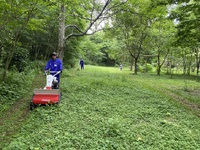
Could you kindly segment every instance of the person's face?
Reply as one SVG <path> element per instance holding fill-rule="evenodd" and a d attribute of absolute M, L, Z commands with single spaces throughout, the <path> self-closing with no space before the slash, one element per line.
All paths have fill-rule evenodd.
<path fill-rule="evenodd" d="M 56 60 L 54 59 L 56 59 L 56 55 L 52 55 L 52 59 Z"/>

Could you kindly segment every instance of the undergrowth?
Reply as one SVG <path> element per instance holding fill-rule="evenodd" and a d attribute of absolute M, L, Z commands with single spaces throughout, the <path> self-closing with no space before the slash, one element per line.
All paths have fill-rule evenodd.
<path fill-rule="evenodd" d="M 15 102 L 21 98 L 29 91 L 31 86 L 32 86 L 32 82 L 34 78 L 35 74 L 35 70 L 30 70 L 28 73 L 22 72 L 21 73 L 17 72 L 12 72 L 12 71 L 7 74 L 7 76 L 4 81 L 0 82 L 0 112 L 2 112 L 6 110 L 11 105 Z"/>

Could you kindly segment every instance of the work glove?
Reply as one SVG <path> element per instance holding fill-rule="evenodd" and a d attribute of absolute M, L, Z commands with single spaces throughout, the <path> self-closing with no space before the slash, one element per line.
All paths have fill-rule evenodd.
<path fill-rule="evenodd" d="M 44 75 L 47 75 L 48 70 L 45 70 L 44 73 Z"/>

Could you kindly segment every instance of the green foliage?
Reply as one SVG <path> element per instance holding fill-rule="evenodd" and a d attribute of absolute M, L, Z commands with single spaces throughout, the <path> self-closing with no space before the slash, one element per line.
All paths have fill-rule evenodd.
<path fill-rule="evenodd" d="M 44 61 L 37 60 L 35 61 L 31 61 L 27 67 L 25 68 L 25 72 L 27 72 L 27 73 L 33 70 L 36 72 L 38 72 L 42 71 L 43 73 L 46 63 L 48 62 Z"/>
<path fill-rule="evenodd" d="M 79 59 L 79 56 L 82 51 L 82 49 L 80 47 L 81 43 L 80 45 L 80 41 L 74 38 L 70 39 L 66 42 L 66 50 L 64 54 L 65 58 L 64 57 L 63 64 L 64 64 L 66 68 L 71 69 L 69 68 L 74 68 L 76 65 L 80 60 L 76 60 Z"/>
<path fill-rule="evenodd" d="M 170 18 L 172 19 L 176 19 L 177 25 L 176 25 L 178 32 L 177 30 L 177 35 L 176 44 L 181 46 L 184 47 L 192 47 L 192 48 L 200 46 L 199 45 L 200 40 L 199 37 L 199 31 L 198 33 L 199 27 L 199 20 L 198 18 L 200 17 L 199 12 L 199 5 L 200 3 L 197 1 L 187 1 L 186 3 L 178 5 L 173 11 L 171 14 Z"/>
<path fill-rule="evenodd" d="M 144 64 L 142 67 L 141 64 L 138 68 L 138 71 L 141 72 L 145 73 L 148 72 L 152 72 L 153 70 L 153 66 L 150 64 Z"/>
<path fill-rule="evenodd" d="M 90 37 L 86 37 L 84 38 L 85 40 L 80 43 L 80 48 L 82 52 L 79 57 L 85 60 L 86 64 L 91 64 L 95 65 L 99 64 L 103 61 L 104 57 L 105 59 L 109 59 L 106 55 L 107 45 L 104 43 L 106 43 L 103 38 L 104 38 L 104 36 L 103 32 L 101 32 L 95 35 Z"/>
<path fill-rule="evenodd" d="M 17 71 L 21 72 L 25 70 L 24 69 L 28 66 L 29 62 L 29 54 L 28 49 L 25 49 L 21 47 L 18 47 L 15 51 L 13 55 L 13 57 L 10 63 L 9 68 L 9 69 L 13 67 L 14 66 L 16 66 L 17 70 Z M 5 59 L 4 61 L 6 61 Z"/>
<path fill-rule="evenodd" d="M 109 29 L 104 32 L 100 32 L 90 37 L 82 38 L 72 38 L 65 41 L 63 62 L 67 68 L 75 67 L 79 59 L 83 58 L 87 64 L 94 64 L 112 66 L 119 62 L 132 64 L 134 60 L 132 56 L 136 57 L 138 53 L 144 55 L 149 54 L 156 55 L 159 49 L 163 59 L 167 51 L 171 49 L 171 45 L 174 41 L 183 47 L 198 48 L 199 38 L 198 30 L 199 20 L 199 1 L 177 0 L 178 1 L 164 0 L 153 1 L 151 0 L 129 0 L 126 4 L 111 8 L 115 4 L 120 1 L 116 0 L 111 2 L 109 6 L 111 11 L 107 13 L 118 12 L 107 21 L 105 21 L 105 28 Z M 74 1 L 65 0 L 59 1 L 42 1 L 44 0 L 33 1 L 29 0 L 25 1 L 2 1 L 0 7 L 0 27 L 1 31 L 0 44 L 0 62 L 5 61 L 1 64 L 1 68 L 16 70 L 22 70 L 30 63 L 29 60 L 47 60 L 51 52 L 58 51 L 59 8 L 62 3 L 66 3 L 66 25 L 76 25 L 81 30 L 87 29 L 88 19 L 92 15 L 90 14 L 94 9 L 98 12 L 102 7 L 102 3 L 90 1 L 82 1 L 78 0 Z M 171 11 L 171 18 L 179 21 L 177 25 L 177 35 L 175 40 L 174 36 L 176 32 L 173 20 L 168 20 L 167 16 L 169 9 L 168 3 L 172 3 L 177 2 L 177 10 L 173 14 Z M 76 29 L 72 28 L 66 28 L 66 35 L 78 33 Z M 155 57 L 147 63 L 153 63 L 150 61 L 155 61 Z M 180 52 L 178 52 L 177 57 L 180 58 Z M 186 1 L 185 5 L 181 4 Z M 192 63 L 196 63 L 193 59 Z M 95 26 L 99 23 L 92 25 Z M 189 53 L 194 53 L 190 51 Z"/>
<path fill-rule="evenodd" d="M 14 71 L 10 71 L 5 79 L 5 80 L 0 82 L 0 102 L 0 110 L 1 112 L 8 108 L 9 106 L 21 98 L 25 95 L 28 90 L 29 92 L 31 85 L 32 87 L 32 82 L 34 78 L 35 74 L 35 71 L 33 70 L 29 70 L 27 73 L 23 72 L 19 73 Z"/>
<path fill-rule="evenodd" d="M 33 61 L 35 62 L 30 62 L 25 66 L 27 67 L 24 66 L 23 71 L 19 72 L 15 66 L 14 64 L 11 69 L 11 70 L 7 72 L 7 77 L 2 81 L 1 79 L 0 84 L 0 108 L 1 112 L 7 109 L 11 105 L 23 97 L 29 91 L 32 86 L 35 75 L 44 71 L 44 67 L 46 62 L 45 63 L 41 61 Z M 3 71 L 1 69 L 1 73 L 0 76 L 2 80 L 2 75 Z M 28 54 L 24 54 L 23 51 L 21 51 L 23 56 L 25 55 L 26 56 Z M 21 64 L 25 65 L 21 61 L 20 66 Z M 20 56 L 21 53 L 20 52 L 18 56 Z M 21 60 L 24 61 L 23 59 Z"/>

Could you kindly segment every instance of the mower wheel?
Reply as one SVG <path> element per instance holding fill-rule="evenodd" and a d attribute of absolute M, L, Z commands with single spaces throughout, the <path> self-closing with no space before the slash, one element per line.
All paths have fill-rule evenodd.
<path fill-rule="evenodd" d="M 32 110 L 36 107 L 35 106 L 31 101 L 30 106 L 30 110 Z"/>

